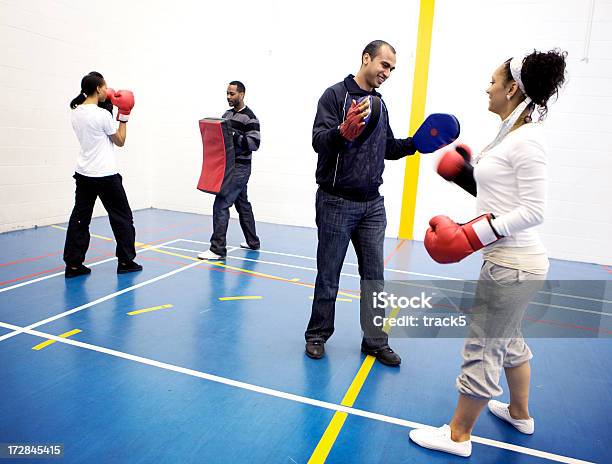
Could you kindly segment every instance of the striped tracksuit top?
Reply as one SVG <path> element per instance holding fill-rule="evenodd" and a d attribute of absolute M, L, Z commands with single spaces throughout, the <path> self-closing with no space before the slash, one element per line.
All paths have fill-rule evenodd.
<path fill-rule="evenodd" d="M 225 112 L 222 117 L 225 119 L 229 119 L 234 133 L 235 158 L 237 162 L 250 162 L 252 156 L 252 152 L 258 150 L 260 143 L 260 125 L 258 120 L 252 110 L 246 105 L 242 110 L 238 111 L 232 108 Z"/>

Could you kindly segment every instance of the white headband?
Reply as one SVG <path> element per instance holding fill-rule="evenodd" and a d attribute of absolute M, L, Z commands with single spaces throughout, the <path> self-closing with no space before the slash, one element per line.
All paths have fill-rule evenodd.
<path fill-rule="evenodd" d="M 515 56 L 511 59 L 510 64 L 510 71 L 513 79 L 514 79 L 522 93 L 527 96 L 524 85 L 521 79 L 521 73 L 524 57 L 519 58 Z"/>

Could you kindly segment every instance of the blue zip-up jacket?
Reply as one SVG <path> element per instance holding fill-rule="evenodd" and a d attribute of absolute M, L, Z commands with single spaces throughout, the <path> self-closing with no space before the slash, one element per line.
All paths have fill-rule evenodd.
<path fill-rule="evenodd" d="M 396 160 L 416 152 L 412 138 L 395 139 L 389 123 L 388 113 L 380 94 L 376 91 L 368 92 L 359 87 L 351 74 L 342 81 L 326 89 L 319 100 L 313 128 L 312 146 L 318 154 L 316 181 L 325 192 L 355 201 L 370 201 L 380 196 L 379 187 L 383 183 L 384 159 Z M 368 95 L 374 95 L 380 97 L 380 117 L 376 126 L 369 137 L 361 143 L 347 141 L 340 135 L 339 126 L 344 120 L 353 100 Z"/>

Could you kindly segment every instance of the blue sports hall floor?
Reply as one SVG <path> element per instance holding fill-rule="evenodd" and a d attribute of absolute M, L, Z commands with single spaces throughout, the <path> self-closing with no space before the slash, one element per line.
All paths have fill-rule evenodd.
<path fill-rule="evenodd" d="M 62 458 L 21 459 L 17 462 L 132 463 L 436 463 L 468 462 L 483 463 L 612 462 L 612 294 L 606 282 L 612 280 L 612 269 L 606 266 L 551 260 L 550 279 L 586 282 L 570 292 L 554 294 L 554 304 L 543 321 L 537 307 L 530 306 L 526 315 L 540 323 L 564 327 L 567 337 L 527 339 L 533 353 L 530 410 L 536 421 L 536 434 L 525 436 L 485 411 L 476 424 L 472 457 L 466 459 L 419 448 L 408 440 L 409 429 L 423 425 L 439 426 L 449 421 L 457 398 L 454 382 L 460 366 L 461 338 L 390 338 L 391 347 L 402 356 L 401 368 L 389 368 L 360 353 L 359 278 L 352 246 L 345 260 L 336 310 L 336 331 L 326 345 L 326 358 L 316 361 L 304 356 L 304 331 L 309 318 L 316 270 L 316 229 L 257 223 L 263 249 L 255 251 L 238 248 L 243 238 L 237 221 L 232 219 L 228 233 L 229 259 L 218 264 L 197 260 L 196 254 L 207 249 L 212 226 L 210 216 L 151 209 L 135 212 L 140 273 L 117 275 L 112 234 L 106 217 L 93 219 L 87 263 L 93 267 L 91 275 L 64 280 L 62 254 L 66 224 L 0 234 L 0 444 L 63 444 Z M 482 258 L 476 255 L 456 265 L 438 265 L 429 258 L 421 242 L 385 239 L 387 279 L 477 279 Z M 502 400 L 509 400 L 506 386 Z M 593 282 L 605 283 L 593 290 Z"/>

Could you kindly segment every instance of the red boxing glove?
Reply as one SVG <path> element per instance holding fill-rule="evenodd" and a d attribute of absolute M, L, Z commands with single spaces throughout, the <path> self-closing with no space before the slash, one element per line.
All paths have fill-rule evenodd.
<path fill-rule="evenodd" d="M 471 151 L 469 147 L 465 145 L 457 145 L 454 149 L 446 151 L 438 161 L 437 170 L 439 175 L 448 181 L 453 182 L 475 197 L 477 192 L 473 171 L 473 167 L 470 162 L 471 160 Z"/>
<path fill-rule="evenodd" d="M 429 221 L 430 227 L 426 233 L 424 244 L 429 254 L 436 262 L 444 264 L 458 262 L 478 250 L 502 238 L 494 228 L 491 222 L 495 217 L 491 214 L 484 214 L 465 224 L 458 224 L 446 216 L 435 216 Z"/>
<path fill-rule="evenodd" d="M 347 140 L 352 142 L 362 133 L 365 127 L 365 122 L 364 120 L 368 114 L 369 110 L 369 101 L 366 97 L 359 105 L 353 100 L 351 106 L 345 119 L 339 127 L 341 135 Z"/>
<path fill-rule="evenodd" d="M 126 122 L 128 121 L 131 110 L 134 106 L 135 102 L 133 93 L 128 90 L 117 90 L 114 94 L 110 96 L 112 104 L 118 108 L 117 120 L 121 122 Z"/>

